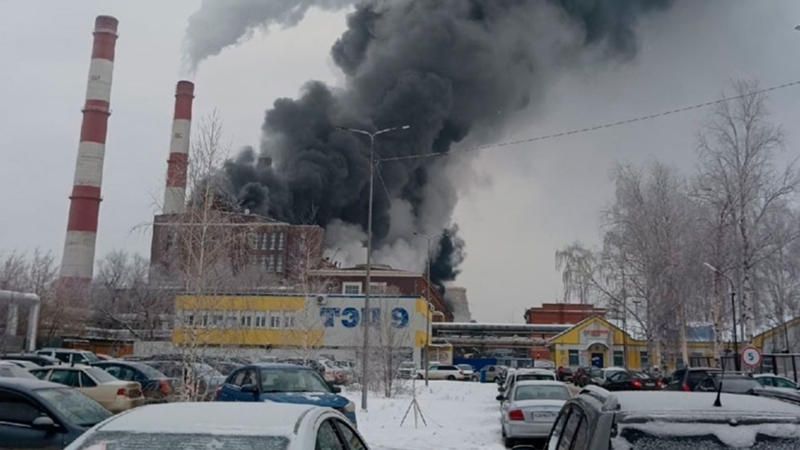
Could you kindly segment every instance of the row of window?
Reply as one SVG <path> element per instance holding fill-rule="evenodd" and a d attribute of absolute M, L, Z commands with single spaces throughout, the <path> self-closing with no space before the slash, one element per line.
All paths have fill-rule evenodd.
<path fill-rule="evenodd" d="M 573 367 L 581 365 L 579 357 L 579 350 L 568 350 L 568 358 L 569 366 Z M 613 366 L 620 367 L 624 366 L 625 363 L 624 358 L 624 351 L 613 351 Z M 641 366 L 645 367 L 649 365 L 649 354 L 645 351 L 640 351 L 640 358 Z"/>
<path fill-rule="evenodd" d="M 342 293 L 346 295 L 362 295 L 363 284 L 360 282 L 342 282 Z M 386 283 L 384 282 L 381 283 L 371 282 L 370 285 L 373 293 L 378 292 L 386 288 Z"/>
<path fill-rule="evenodd" d="M 213 312 L 186 312 L 182 313 L 184 326 L 192 326 L 216 328 L 247 328 L 278 329 L 295 328 L 295 311 L 235 311 L 221 312 L 215 311 Z"/>
<path fill-rule="evenodd" d="M 262 255 L 250 254 L 250 261 L 251 265 L 258 265 L 264 267 L 267 273 L 284 273 L 284 258 L 282 254 L 274 255 L 276 254 L 260 254 Z"/>
<path fill-rule="evenodd" d="M 255 250 L 284 250 L 286 236 L 284 232 L 265 232 L 263 233 L 257 233 L 252 236 L 252 248 Z"/>

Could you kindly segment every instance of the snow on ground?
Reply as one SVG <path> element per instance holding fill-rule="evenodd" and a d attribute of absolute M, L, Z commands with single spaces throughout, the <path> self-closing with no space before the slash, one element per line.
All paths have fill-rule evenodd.
<path fill-rule="evenodd" d="M 493 383 L 482 383 L 447 381 L 431 381 L 427 389 L 422 382 L 416 382 L 417 401 L 427 422 L 427 427 L 419 419 L 418 428 L 414 428 L 413 408 L 401 428 L 400 423 L 412 400 L 411 393 L 388 399 L 371 394 L 368 400 L 368 412 L 357 411 L 359 430 L 372 450 L 427 450 L 434 448 L 441 450 L 458 449 L 502 450 L 499 404 L 495 399 L 497 395 L 497 385 Z M 345 392 L 346 396 L 360 406 L 360 392 Z"/>

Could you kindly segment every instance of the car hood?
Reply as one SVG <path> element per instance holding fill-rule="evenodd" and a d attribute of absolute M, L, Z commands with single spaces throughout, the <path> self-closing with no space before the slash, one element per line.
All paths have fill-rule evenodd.
<path fill-rule="evenodd" d="M 281 392 L 279 393 L 264 393 L 260 395 L 261 400 L 282 403 L 303 404 L 327 407 L 336 408 L 344 408 L 350 401 L 343 396 L 331 393 L 315 392 Z"/>

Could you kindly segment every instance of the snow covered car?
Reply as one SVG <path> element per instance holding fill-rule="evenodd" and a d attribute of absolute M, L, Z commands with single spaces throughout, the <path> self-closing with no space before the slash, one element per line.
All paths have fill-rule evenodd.
<path fill-rule="evenodd" d="M 799 386 L 793 381 L 787 378 L 771 374 L 754 374 L 753 378 L 766 388 L 771 389 L 786 389 L 797 392 Z"/>
<path fill-rule="evenodd" d="M 10 362 L 0 361 L 0 377 L 15 378 L 21 378 L 36 379 L 36 377 L 29 372 L 28 369 L 23 368 L 16 364 Z"/>
<path fill-rule="evenodd" d="M 338 386 L 333 386 L 324 380 L 315 370 L 307 366 L 278 363 L 258 363 L 239 368 L 230 374 L 217 392 L 215 402 L 269 402 L 312 405 L 332 408 L 346 416 L 355 426 L 356 422 L 355 404 L 340 394 L 341 390 Z"/>
<path fill-rule="evenodd" d="M 306 405 L 258 402 L 229 404 L 213 403 L 178 403 L 150 405 L 115 416 L 95 426 L 72 443 L 66 450 L 183 449 L 290 450 L 340 449 L 369 450 L 363 438 L 343 415 L 329 408 Z"/>
<path fill-rule="evenodd" d="M 748 395 L 722 393 L 719 397 L 721 406 L 714 406 L 718 393 L 708 392 L 669 392 L 661 391 L 641 392 L 629 391 L 612 393 L 596 386 L 588 386 L 577 396 L 568 401 L 559 414 L 545 447 L 549 449 L 568 448 L 575 450 L 612 450 L 635 449 L 660 450 L 792 450 L 800 448 L 800 406 L 774 399 Z"/>
<path fill-rule="evenodd" d="M 527 368 L 523 369 L 517 369 L 512 372 L 510 371 L 506 378 L 504 385 L 498 388 L 498 392 L 503 393 L 509 393 L 514 387 L 517 382 L 522 381 L 536 380 L 557 381 L 557 377 L 555 372 L 546 369 Z"/>
<path fill-rule="evenodd" d="M 497 398 L 501 403 L 501 421 L 504 444 L 509 448 L 522 439 L 546 439 L 560 410 L 571 396 L 570 391 L 564 383 L 556 381 L 519 381 L 506 396 L 501 394 Z"/>

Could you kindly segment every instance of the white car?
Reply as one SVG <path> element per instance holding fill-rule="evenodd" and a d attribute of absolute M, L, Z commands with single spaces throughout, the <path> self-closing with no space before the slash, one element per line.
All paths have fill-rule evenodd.
<path fill-rule="evenodd" d="M 511 448 L 520 439 L 546 439 L 562 407 L 571 397 L 570 391 L 564 383 L 557 381 L 534 380 L 532 381 L 518 381 L 507 395 L 500 394 L 497 398 L 501 402 L 501 416 L 502 434 L 505 446 Z"/>
<path fill-rule="evenodd" d="M 757 380 L 761 385 L 769 389 L 775 389 L 790 390 L 797 393 L 798 385 L 793 381 L 787 378 L 771 374 L 754 374 L 753 378 Z"/>
<path fill-rule="evenodd" d="M 457 367 L 463 371 L 465 378 L 465 380 L 472 381 L 478 381 L 478 375 L 476 372 L 474 367 L 468 364 L 459 364 L 455 367 Z"/>
<path fill-rule="evenodd" d="M 0 361 L 0 377 L 17 378 L 22 378 L 35 379 L 37 378 L 28 371 L 28 370 L 10 362 L 4 361 Z"/>
<path fill-rule="evenodd" d="M 548 381 L 557 381 L 557 375 L 552 371 L 546 369 L 526 368 L 521 369 L 517 369 L 507 375 L 505 384 L 497 390 L 501 393 L 508 393 L 514 388 L 515 384 L 521 381 L 529 381 L 533 380 Z"/>
<path fill-rule="evenodd" d="M 93 427 L 70 445 L 66 450 L 163 449 L 178 449 L 295 450 L 335 449 L 370 450 L 363 438 L 343 415 L 329 408 L 307 405 L 264 402 L 200 402 L 149 405 L 114 416 Z"/>
<path fill-rule="evenodd" d="M 428 380 L 465 380 L 466 376 L 462 370 L 456 366 L 450 365 L 437 364 L 428 366 Z M 417 370 L 417 379 L 425 379 L 425 370 Z"/>

